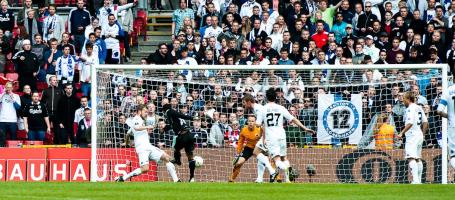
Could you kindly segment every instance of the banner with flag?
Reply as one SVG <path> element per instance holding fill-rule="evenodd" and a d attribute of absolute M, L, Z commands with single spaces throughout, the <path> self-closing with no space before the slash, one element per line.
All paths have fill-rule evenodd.
<path fill-rule="evenodd" d="M 342 95 L 334 94 L 320 94 L 318 97 L 318 121 L 317 142 L 320 144 L 331 144 L 338 143 L 342 139 L 348 138 L 348 144 L 358 144 L 362 136 L 362 98 L 360 94 L 352 94 L 350 99 L 343 99 Z"/>

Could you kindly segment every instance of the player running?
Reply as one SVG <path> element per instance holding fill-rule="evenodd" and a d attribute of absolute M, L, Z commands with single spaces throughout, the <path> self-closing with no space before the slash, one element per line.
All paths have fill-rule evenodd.
<path fill-rule="evenodd" d="M 184 148 L 189 164 L 190 177 L 189 182 L 195 182 L 194 175 L 196 164 L 193 158 L 193 152 L 195 147 L 195 143 L 197 135 L 192 134 L 189 130 L 189 128 L 184 120 L 192 120 L 193 117 L 185 115 L 171 108 L 171 104 L 164 104 L 163 107 L 164 117 L 166 120 L 166 124 L 165 131 L 172 129 L 177 136 L 174 146 L 174 158 L 171 162 L 178 165 L 181 165 L 181 155 L 180 151 Z"/>
<path fill-rule="evenodd" d="M 263 181 L 263 177 L 265 169 L 266 167 L 269 172 L 271 178 L 270 181 L 272 181 L 272 177 L 276 176 L 276 171 L 272 166 L 267 156 L 266 157 L 267 151 L 268 151 L 263 142 L 264 141 L 262 138 L 263 134 L 263 130 L 261 130 L 261 137 L 259 140 L 255 145 L 253 153 L 257 159 L 257 166 L 258 176 L 255 182 L 260 183 L 264 182 Z M 263 109 L 263 106 L 259 104 L 255 103 L 255 101 L 254 97 L 250 94 L 245 94 L 243 100 L 243 104 L 246 110 L 247 109 L 252 109 L 254 114 L 257 117 Z"/>
<path fill-rule="evenodd" d="M 150 143 L 149 132 L 154 128 L 151 126 L 145 126 L 145 122 L 147 117 L 148 111 L 147 107 L 144 105 L 137 105 L 136 116 L 131 120 L 129 124 L 134 135 L 134 139 L 135 149 L 139 159 L 140 168 L 136 169 L 124 176 L 121 176 L 116 179 L 117 182 L 122 182 L 140 174 L 148 172 L 149 168 L 149 161 L 152 160 L 158 163 L 161 161 L 165 164 L 168 171 L 174 182 L 179 182 L 176 172 L 175 167 L 170 161 L 170 157 L 162 150 L 154 146 Z"/>
<path fill-rule="evenodd" d="M 401 133 L 396 136 L 401 139 L 404 135 L 406 136 L 405 151 L 405 157 L 408 161 L 408 163 L 413 179 L 411 184 L 421 184 L 421 178 L 423 170 L 423 164 L 421 160 L 421 154 L 424 135 L 428 127 L 428 121 L 426 116 L 422 108 L 415 103 L 415 94 L 412 92 L 406 92 L 403 99 L 403 103 L 407 108 L 405 114 L 405 126 Z"/>
<path fill-rule="evenodd" d="M 243 165 L 253 154 L 254 149 L 256 144 L 261 136 L 261 128 L 255 125 L 256 119 L 255 115 L 249 115 L 247 122 L 247 126 L 243 127 L 240 133 L 239 139 L 237 143 L 237 151 L 238 157 L 237 155 L 233 163 L 234 167 L 232 173 L 229 178 L 229 182 L 233 182 L 236 178 L 240 172 L 240 170 Z"/>
<path fill-rule="evenodd" d="M 455 169 L 455 104 L 455 85 L 452 85 L 443 93 L 438 106 L 437 113 L 443 117 L 448 118 L 448 128 L 447 132 L 448 136 L 448 144 L 450 155 L 450 162 L 451 166 Z"/>
<path fill-rule="evenodd" d="M 285 182 L 290 182 L 289 177 L 288 171 L 290 164 L 286 157 L 287 153 L 286 144 L 286 136 L 285 131 L 283 127 L 283 117 L 297 125 L 305 131 L 315 133 L 314 131 L 310 129 L 305 126 L 296 118 L 291 115 L 287 109 L 282 106 L 275 103 L 277 96 L 275 88 L 269 88 L 266 92 L 266 97 L 268 102 L 263 108 L 262 112 L 258 116 L 256 122 L 258 126 L 262 125 L 265 130 L 265 138 L 263 138 L 268 149 L 271 157 L 275 162 L 278 169 L 285 173 Z M 272 183 L 275 180 L 279 173 L 275 173 L 271 178 Z"/>

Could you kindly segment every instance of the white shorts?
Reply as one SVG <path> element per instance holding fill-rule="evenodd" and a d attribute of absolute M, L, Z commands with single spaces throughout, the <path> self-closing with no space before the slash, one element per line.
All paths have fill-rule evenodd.
<path fill-rule="evenodd" d="M 152 146 L 147 149 L 139 150 L 137 152 L 140 166 L 147 165 L 148 165 L 150 160 L 152 160 L 158 163 L 159 163 L 161 158 L 164 153 L 164 151 L 154 146 Z"/>
<path fill-rule="evenodd" d="M 272 141 L 267 141 L 267 147 L 269 151 L 271 158 L 273 158 L 277 156 L 286 156 L 287 154 L 286 140 L 284 139 L 280 139 Z"/>
<path fill-rule="evenodd" d="M 411 135 L 410 137 L 406 136 L 405 151 L 405 158 L 414 158 L 416 159 L 421 158 L 422 147 L 423 141 L 423 135 L 419 134 L 415 135 Z"/>
<path fill-rule="evenodd" d="M 259 148 L 260 149 L 264 152 L 268 152 L 268 150 L 266 146 L 265 146 L 263 142 L 263 138 L 261 137 L 259 141 L 256 143 L 255 147 Z"/>
<path fill-rule="evenodd" d="M 450 158 L 455 157 L 455 127 L 449 127 L 447 132 L 448 140 L 448 146 Z"/>

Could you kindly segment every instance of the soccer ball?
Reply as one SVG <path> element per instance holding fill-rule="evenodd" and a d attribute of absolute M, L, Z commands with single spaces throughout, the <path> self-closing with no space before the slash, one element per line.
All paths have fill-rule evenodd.
<path fill-rule="evenodd" d="M 194 158 L 193 158 L 195 162 L 195 166 L 197 167 L 201 167 L 203 164 L 203 158 L 199 156 L 194 156 Z"/>

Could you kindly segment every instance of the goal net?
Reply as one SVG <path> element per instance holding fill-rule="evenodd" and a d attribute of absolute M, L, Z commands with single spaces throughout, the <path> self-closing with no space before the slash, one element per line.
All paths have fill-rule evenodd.
<path fill-rule="evenodd" d="M 244 107 L 242 99 L 245 94 L 252 94 L 258 104 L 266 104 L 265 91 L 271 87 L 278 88 L 278 102 L 307 127 L 318 133 L 312 134 L 303 131 L 294 124 L 285 122 L 287 154 L 291 167 L 297 171 L 295 182 L 342 183 L 409 183 L 411 178 L 404 152 L 404 141 L 395 138 L 404 128 L 403 118 L 406 108 L 403 103 L 403 94 L 407 91 L 413 91 L 417 96 L 417 103 L 422 106 L 429 123 L 429 129 L 424 136 L 422 159 L 424 167 L 422 178 L 423 183 L 443 183 L 453 181 L 453 171 L 447 168 L 447 149 L 445 120 L 436 115 L 436 109 L 443 90 L 448 86 L 447 68 L 443 65 L 372 65 L 308 66 L 176 66 L 149 66 L 103 65 L 93 70 L 93 93 L 97 126 L 92 133 L 92 181 L 110 181 L 139 167 L 132 136 L 128 134 L 128 120 L 135 115 L 135 107 L 140 104 L 148 104 L 149 114 L 146 120 L 147 125 L 155 126 L 150 133 L 150 143 L 162 149 L 172 157 L 176 134 L 171 131 L 165 131 L 166 122 L 163 118 L 163 104 L 170 103 L 173 109 L 196 118 L 185 122 L 196 137 L 195 154 L 204 158 L 204 165 L 196 169 L 196 180 L 202 182 L 226 182 L 232 170 L 240 130 L 246 123 L 246 118 L 253 111 Z M 171 181 L 165 166 L 150 161 L 150 172 L 133 178 L 132 181 Z M 243 166 L 236 182 L 252 182 L 258 179 L 257 160 L 252 156 Z M 182 166 L 176 166 L 178 177 L 186 182 L 189 175 L 188 163 L 182 149 Z M 263 176 L 264 183 L 270 179 L 267 170 Z"/>

